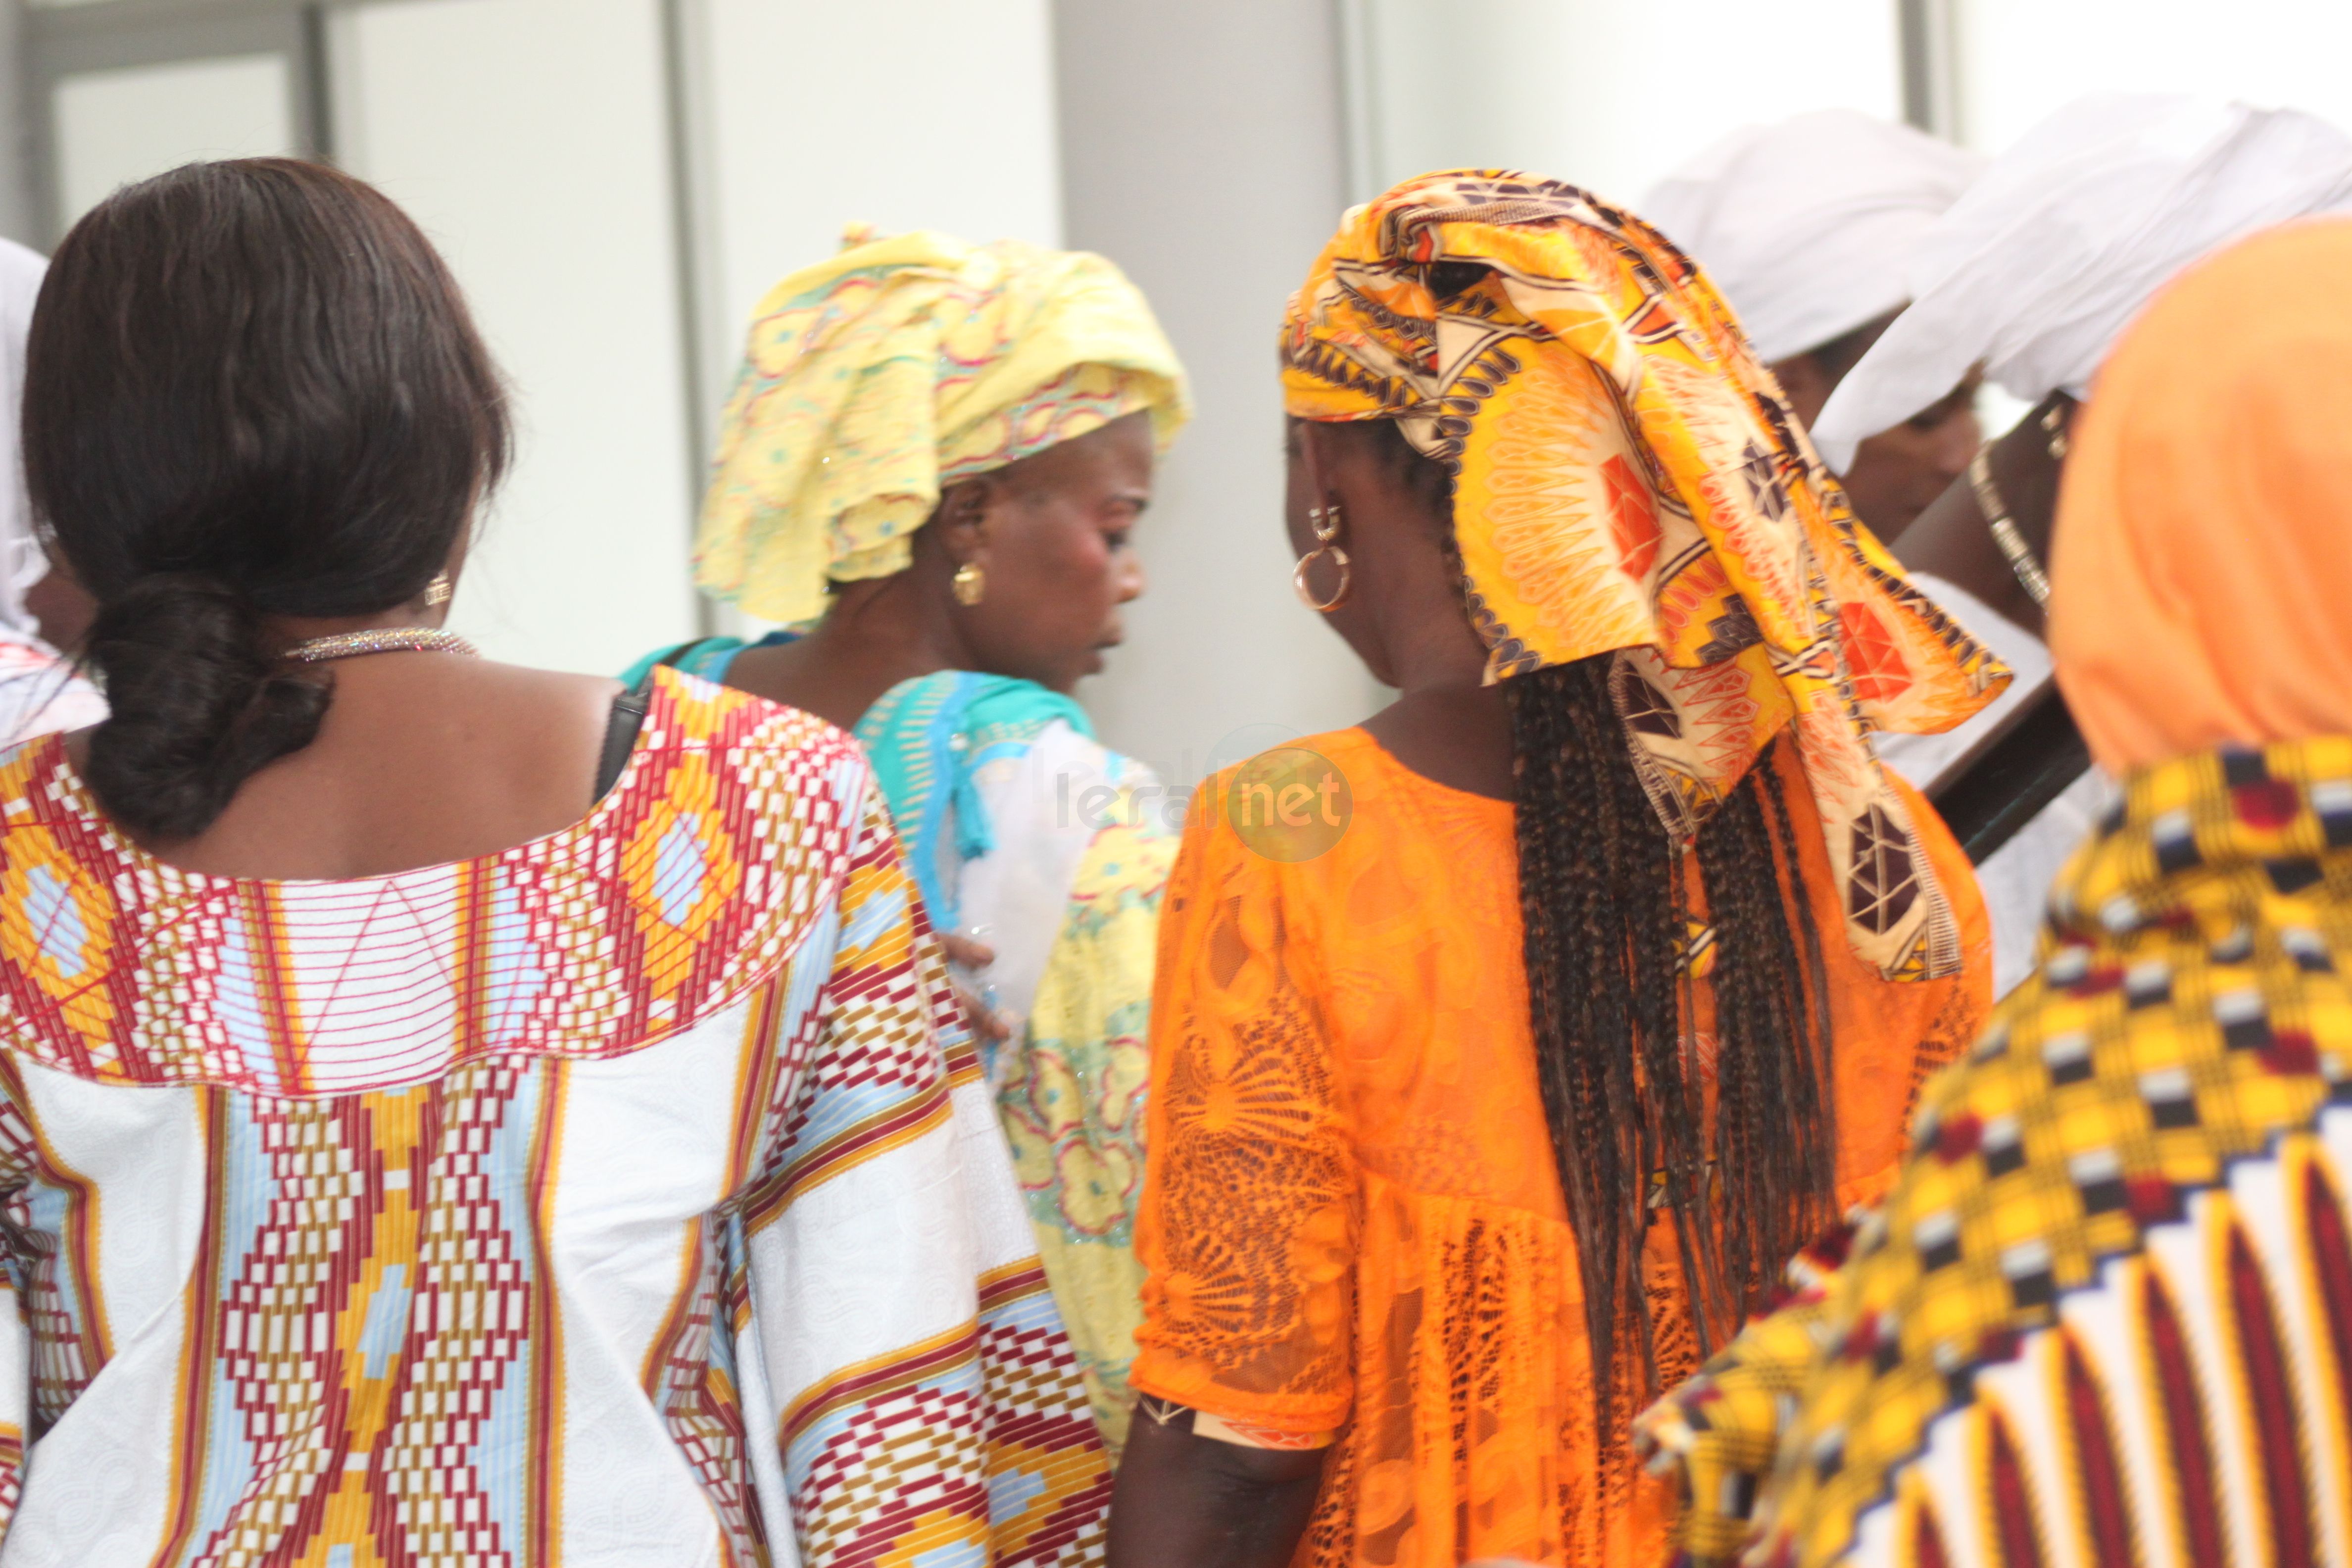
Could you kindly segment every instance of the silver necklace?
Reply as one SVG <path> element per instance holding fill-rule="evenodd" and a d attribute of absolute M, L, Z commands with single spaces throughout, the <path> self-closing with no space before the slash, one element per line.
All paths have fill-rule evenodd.
<path fill-rule="evenodd" d="M 291 646 L 282 657 L 291 662 L 314 663 L 379 653 L 404 651 L 446 651 L 467 657 L 479 657 L 479 650 L 463 637 L 443 629 L 421 627 L 394 627 L 360 630 L 313 638 Z"/>

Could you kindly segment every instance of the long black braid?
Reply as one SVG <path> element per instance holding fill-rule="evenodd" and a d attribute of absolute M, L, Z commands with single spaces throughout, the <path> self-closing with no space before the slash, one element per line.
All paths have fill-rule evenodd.
<path fill-rule="evenodd" d="M 1701 1352 L 1732 1328 L 1777 1268 L 1834 1217 L 1834 1171 L 1826 991 L 1819 931 L 1790 894 L 1801 883 L 1794 828 L 1773 754 L 1762 756 L 1698 831 L 1688 858 L 1677 851 L 1643 784 L 1611 687 L 1612 655 L 1517 675 L 1505 683 L 1513 729 L 1524 949 L 1539 1086 L 1579 1252 L 1598 1415 L 1607 1431 L 1623 1393 L 1657 1387 L 1659 1347 L 1639 1259 L 1647 1226 L 1660 1219 L 1675 1225 Z M 1451 477 L 1409 446 L 1391 421 L 1358 426 L 1359 438 L 1376 441 L 1435 520 L 1451 520 Z M 1711 930 L 1711 1042 L 1700 1044 L 1691 958 L 1700 949 L 1700 915 Z M 1697 1054 L 1712 1046 L 1715 1114 Z"/>
<path fill-rule="evenodd" d="M 1654 1388 L 1657 1349 L 1639 1260 L 1645 1227 L 1656 1216 L 1676 1224 L 1701 1350 L 1735 1321 L 1768 1277 L 1833 1215 L 1833 1142 L 1819 936 L 1788 897 L 1798 873 L 1790 820 L 1773 759 L 1760 759 L 1695 836 L 1700 894 L 1711 930 L 1715 1110 L 1711 1126 L 1685 954 L 1696 945 L 1685 868 L 1640 781 L 1610 689 L 1610 655 L 1514 677 L 1506 687 L 1513 722 L 1521 910 L 1539 1085 L 1579 1248 L 1599 1409 L 1606 1418 L 1629 1358 L 1623 1331 L 1638 1332 L 1640 1384 Z"/>

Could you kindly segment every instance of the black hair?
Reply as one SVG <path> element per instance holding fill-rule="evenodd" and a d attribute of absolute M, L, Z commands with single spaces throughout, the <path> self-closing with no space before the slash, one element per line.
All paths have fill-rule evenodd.
<path fill-rule="evenodd" d="M 1511 715 L 1524 954 L 1539 1088 L 1579 1253 L 1600 1429 L 1622 1430 L 1627 1394 L 1659 1387 L 1662 1347 L 1640 1267 L 1645 1231 L 1654 1218 L 1675 1225 L 1699 1354 L 1730 1333 L 1784 1263 L 1835 1217 L 1827 992 L 1818 931 L 1793 893 L 1802 886 L 1797 840 L 1773 752 L 1759 758 L 1685 847 L 1671 838 L 1639 773 L 1615 689 L 1615 656 L 1606 654 L 1510 677 L 1503 685 Z M 1452 477 L 1443 465 L 1413 449 L 1391 420 L 1341 426 L 1380 445 L 1394 477 L 1451 539 Z M 1714 1115 L 1696 1039 L 1694 967 L 1705 969 L 1713 1002 Z"/>
<path fill-rule="evenodd" d="M 60 245 L 41 289 L 28 342 L 22 429 L 25 469 L 37 521 L 54 550 L 99 605 L 83 655 L 105 687 L 112 714 L 90 737 L 86 779 L 106 811 L 133 833 L 168 842 L 204 831 L 257 768 L 310 743 L 328 707 L 331 685 L 287 667 L 271 617 L 364 616 L 415 599 L 453 554 L 478 500 L 504 475 L 511 437 L 500 380 L 444 262 L 412 221 L 375 188 L 326 166 L 279 158 L 193 163 L 115 193 L 78 222 Z"/>

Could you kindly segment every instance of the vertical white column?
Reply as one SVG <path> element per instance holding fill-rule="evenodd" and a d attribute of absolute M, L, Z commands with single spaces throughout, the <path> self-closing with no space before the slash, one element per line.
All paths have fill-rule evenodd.
<path fill-rule="evenodd" d="M 514 390 L 519 462 L 486 521 L 451 622 L 497 657 L 577 670 L 615 673 L 638 654 L 694 634 L 687 563 L 697 459 L 689 450 L 659 0 L 394 0 L 340 15 L 331 38 L 337 140 L 344 163 L 400 200 L 444 248 Z"/>
<path fill-rule="evenodd" d="M 1199 415 L 1160 474 L 1158 500 L 1136 533 L 1150 588 L 1127 614 L 1128 641 L 1081 692 L 1108 744 L 1148 760 L 1177 784 L 1295 736 L 1354 722 L 1381 704 L 1381 690 L 1326 625 L 1294 596 L 1283 523 L 1283 423 L 1275 351 L 1283 308 L 1339 218 L 1346 190 L 1338 31 L 1332 6 L 1297 0 L 1058 0 L 1056 27 L 1069 242 L 1116 260 L 1149 296 L 1192 377 Z"/>

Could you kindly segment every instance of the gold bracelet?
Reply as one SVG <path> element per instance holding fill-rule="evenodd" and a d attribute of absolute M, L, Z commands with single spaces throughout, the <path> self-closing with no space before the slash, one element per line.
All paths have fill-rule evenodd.
<path fill-rule="evenodd" d="M 2020 584 L 2037 606 L 2046 610 L 2050 595 L 2050 584 L 2043 567 L 2005 509 L 1989 469 L 1989 445 L 1977 451 L 1967 472 L 1979 506 L 1993 540 Z"/>

